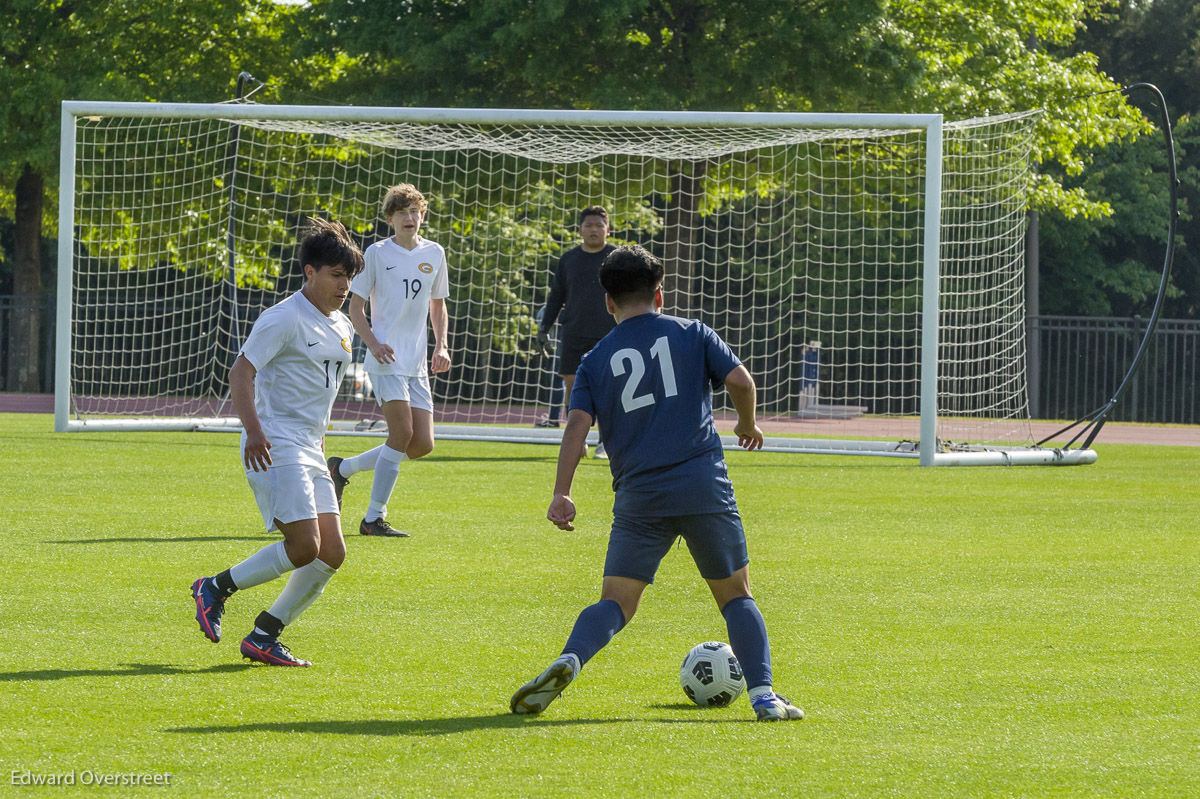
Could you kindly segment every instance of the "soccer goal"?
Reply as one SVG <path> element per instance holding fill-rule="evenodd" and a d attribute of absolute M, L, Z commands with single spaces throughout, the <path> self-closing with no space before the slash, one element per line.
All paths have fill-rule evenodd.
<path fill-rule="evenodd" d="M 531 428 L 547 407 L 554 380 L 551 363 L 534 346 L 535 321 L 557 255 L 576 244 L 578 210 L 597 203 L 609 209 L 614 243 L 641 243 L 663 258 L 667 269 L 666 312 L 703 320 L 729 342 L 756 378 L 769 449 L 911 457 L 926 465 L 1092 462 L 1095 452 L 1032 447 L 1026 386 L 1023 240 L 1035 112 L 947 123 L 938 115 L 561 111 L 67 102 L 63 104 L 56 396 L 56 430 L 234 425 L 226 374 L 259 312 L 300 287 L 295 242 L 308 215 L 339 219 L 367 244 L 389 234 L 378 207 L 387 186 L 414 183 L 431 200 L 423 235 L 444 245 L 449 256 L 452 370 L 433 379 L 439 438 L 552 441 L 558 433 Z M 334 414 L 338 431 L 373 435 L 382 417 L 355 363 Z M 732 429 L 731 407 L 717 392 L 718 428 Z"/>

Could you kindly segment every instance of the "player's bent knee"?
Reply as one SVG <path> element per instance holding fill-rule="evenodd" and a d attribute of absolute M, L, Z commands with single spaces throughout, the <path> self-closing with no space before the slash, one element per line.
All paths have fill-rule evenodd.
<path fill-rule="evenodd" d="M 322 552 L 319 559 L 332 569 L 339 569 L 344 562 L 346 557 L 346 548 L 343 546 L 335 550 L 327 550 Z"/>
<path fill-rule="evenodd" d="M 345 560 L 347 552 L 344 540 L 340 534 L 331 537 L 328 541 L 323 539 L 317 557 L 328 566 L 335 569 L 339 568 Z"/>
<path fill-rule="evenodd" d="M 404 436 L 389 437 L 385 443 L 388 447 L 398 452 L 403 452 L 407 453 L 410 447 L 411 439 L 411 435 L 402 435 Z"/>
<path fill-rule="evenodd" d="M 317 558 L 320 552 L 319 537 L 304 536 L 295 538 L 285 541 L 285 551 L 289 559 L 295 568 L 300 568 L 307 565 Z"/>
<path fill-rule="evenodd" d="M 289 560 L 295 568 L 300 568 L 309 564 L 316 559 L 318 553 L 318 549 L 315 545 L 301 544 L 286 549 Z"/>
<path fill-rule="evenodd" d="M 415 460 L 423 457 L 429 454 L 433 451 L 434 447 L 432 443 L 423 443 L 419 444 L 411 444 L 405 452 L 410 460 Z"/>

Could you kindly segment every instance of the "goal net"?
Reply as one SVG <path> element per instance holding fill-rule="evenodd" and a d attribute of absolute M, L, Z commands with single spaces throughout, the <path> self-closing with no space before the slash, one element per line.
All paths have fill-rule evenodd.
<path fill-rule="evenodd" d="M 558 255 L 578 243 L 578 213 L 584 206 L 600 204 L 610 212 L 613 243 L 641 243 L 662 258 L 667 269 L 664 312 L 700 319 L 715 329 L 747 365 L 757 382 L 761 419 L 777 448 L 919 457 L 923 463 L 977 461 L 1010 462 L 1021 447 L 1034 462 L 1060 462 L 1064 454 L 1031 448 L 1025 369 L 1023 238 L 1035 112 L 943 124 L 939 116 L 508 111 L 68 102 L 63 108 L 62 232 L 61 240 L 56 428 L 149 426 L 200 427 L 231 418 L 227 373 L 258 313 L 301 287 L 296 241 L 309 215 L 339 219 L 366 245 L 390 234 L 379 207 L 387 186 L 412 182 L 430 199 L 422 235 L 445 246 L 450 266 L 451 371 L 432 378 L 439 435 L 525 440 L 556 435 L 531 426 L 546 411 L 556 377 L 534 344 L 535 321 Z M 359 367 L 351 367 L 333 414 L 340 430 L 376 429 L 382 418 Z M 732 407 L 722 391 L 714 397 L 720 429 L 732 429 Z"/>

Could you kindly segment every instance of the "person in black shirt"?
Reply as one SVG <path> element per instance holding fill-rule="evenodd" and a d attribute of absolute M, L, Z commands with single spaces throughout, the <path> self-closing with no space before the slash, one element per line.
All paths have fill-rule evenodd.
<path fill-rule="evenodd" d="M 564 384 L 564 401 L 569 403 L 577 369 L 584 354 L 591 350 L 616 324 L 606 308 L 605 292 L 598 279 L 599 270 L 608 254 L 616 248 L 606 242 L 610 231 L 608 215 L 602 206 L 589 206 L 581 211 L 579 228 L 582 244 L 562 254 L 551 278 L 550 292 L 539 327 L 538 342 L 543 349 L 548 348 L 549 332 L 557 320 L 561 325 L 556 365 Z M 606 457 L 602 443 L 596 447 L 595 457 Z M 585 443 L 581 456 L 587 456 Z"/>

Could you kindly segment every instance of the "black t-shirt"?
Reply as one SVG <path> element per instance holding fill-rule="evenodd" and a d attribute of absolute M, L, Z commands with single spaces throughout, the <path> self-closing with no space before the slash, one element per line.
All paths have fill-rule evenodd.
<path fill-rule="evenodd" d="M 606 335 L 616 324 L 606 308 L 605 292 L 598 279 L 598 272 L 605 259 L 616 247 L 607 243 L 602 250 L 592 253 L 584 251 L 581 246 L 573 248 L 561 256 L 551 279 L 551 288 L 541 324 L 541 330 L 548 332 L 556 320 L 561 322 L 563 337 L 599 339 Z"/>

